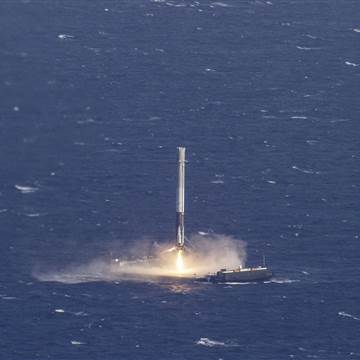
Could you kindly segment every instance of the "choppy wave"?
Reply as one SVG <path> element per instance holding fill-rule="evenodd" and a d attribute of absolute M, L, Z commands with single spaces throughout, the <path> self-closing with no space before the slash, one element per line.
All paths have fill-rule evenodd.
<path fill-rule="evenodd" d="M 346 61 L 345 61 L 345 64 L 349 66 L 357 67 L 360 65 L 352 62 Z"/>
<path fill-rule="evenodd" d="M 59 34 L 58 37 L 61 41 L 62 40 L 70 39 L 74 38 L 74 36 L 69 34 Z"/>
<path fill-rule="evenodd" d="M 62 314 L 66 313 L 77 316 L 87 316 L 89 315 L 85 312 L 81 311 L 76 312 L 66 311 L 65 310 L 61 308 L 58 308 L 53 311 L 56 313 Z"/>
<path fill-rule="evenodd" d="M 339 314 L 337 315 L 350 318 L 354 320 L 360 321 L 360 318 L 346 312 L 342 311 L 341 311 L 337 313 Z"/>
<path fill-rule="evenodd" d="M 294 279 L 278 278 L 274 278 L 269 281 L 270 283 L 285 284 L 289 284 L 301 281 L 299 280 Z"/>
<path fill-rule="evenodd" d="M 223 342 L 222 341 L 212 340 L 208 338 L 204 337 L 205 338 L 201 338 L 197 341 L 196 342 L 197 345 L 200 345 L 208 347 L 235 347 L 240 346 L 236 343 L 231 341 L 227 341 Z"/>
<path fill-rule="evenodd" d="M 26 213 L 25 216 L 30 217 L 39 217 L 42 215 L 39 213 Z"/>
<path fill-rule="evenodd" d="M 320 48 L 307 47 L 301 46 L 296 46 L 297 49 L 307 51 L 315 50 L 319 50 Z"/>
<path fill-rule="evenodd" d="M 26 194 L 36 192 L 38 189 L 39 188 L 27 186 L 20 186 L 22 185 L 15 184 L 15 188 L 21 192 L 21 193 Z"/>
<path fill-rule="evenodd" d="M 84 345 L 85 343 L 80 341 L 74 340 L 72 340 L 71 343 L 73 345 Z"/>
<path fill-rule="evenodd" d="M 224 184 L 224 181 L 222 180 L 214 180 L 210 182 L 213 184 Z"/>
<path fill-rule="evenodd" d="M 167 6 L 176 7 L 185 7 L 188 6 L 184 3 L 176 3 L 168 1 L 166 3 Z"/>
<path fill-rule="evenodd" d="M 308 174 L 318 174 L 316 175 L 321 174 L 319 173 L 321 172 L 310 169 L 307 169 L 301 168 L 295 165 L 291 167 L 293 168 L 292 169 Z"/>
<path fill-rule="evenodd" d="M 232 7 L 234 6 L 227 3 L 221 2 L 212 2 L 211 4 L 212 6 L 223 7 Z"/>

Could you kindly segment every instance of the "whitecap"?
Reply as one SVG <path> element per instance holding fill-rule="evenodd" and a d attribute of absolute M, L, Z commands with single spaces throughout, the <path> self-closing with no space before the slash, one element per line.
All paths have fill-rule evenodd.
<path fill-rule="evenodd" d="M 267 183 L 272 184 L 276 184 L 276 181 L 271 180 L 267 180 Z"/>
<path fill-rule="evenodd" d="M 297 49 L 305 51 L 315 50 L 319 50 L 321 48 L 315 48 L 300 46 L 296 46 Z"/>
<path fill-rule="evenodd" d="M 156 121 L 161 120 L 161 117 L 159 116 L 150 116 L 148 120 L 151 121 Z"/>
<path fill-rule="evenodd" d="M 349 66 L 357 67 L 360 65 L 358 64 L 347 61 L 345 61 L 345 64 Z"/>
<path fill-rule="evenodd" d="M 210 182 L 213 184 L 224 184 L 224 181 L 222 180 L 215 180 Z"/>
<path fill-rule="evenodd" d="M 181 3 L 177 4 L 170 2 L 166 2 L 166 5 L 174 7 L 186 7 L 186 4 L 185 3 Z"/>
<path fill-rule="evenodd" d="M 213 6 L 224 7 L 233 7 L 232 5 L 222 2 L 214 2 L 210 4 Z"/>
<path fill-rule="evenodd" d="M 298 167 L 294 165 L 293 167 L 292 165 L 292 169 L 308 174 L 320 174 L 320 172 L 309 169 L 303 169 Z"/>
<path fill-rule="evenodd" d="M 73 35 L 65 34 L 59 34 L 58 37 L 59 39 L 64 40 L 74 38 L 74 37 Z"/>
<path fill-rule="evenodd" d="M 58 313 L 63 313 L 66 312 L 62 309 L 55 309 L 55 312 Z"/>
<path fill-rule="evenodd" d="M 8 211 L 8 209 L 3 208 L 5 209 L 0 209 L 0 213 L 3 213 Z"/>
<path fill-rule="evenodd" d="M 299 119 L 304 120 L 308 118 L 305 116 L 292 116 L 291 119 Z"/>
<path fill-rule="evenodd" d="M 232 347 L 239 346 L 238 344 L 230 342 L 224 342 L 220 341 L 212 340 L 208 338 L 199 338 L 201 339 L 196 342 L 197 345 L 200 345 L 208 347 L 222 346 L 225 347 Z"/>
<path fill-rule="evenodd" d="M 21 186 L 16 184 L 15 187 L 18 190 L 22 193 L 25 194 L 32 193 L 38 190 L 39 189 L 35 187 L 25 186 Z"/>
<path fill-rule="evenodd" d="M 199 338 L 201 339 L 196 342 L 197 345 L 201 345 L 209 347 L 218 346 L 225 346 L 225 343 L 223 342 L 212 340 L 211 340 L 207 338 Z"/>
<path fill-rule="evenodd" d="M 360 318 L 350 314 L 343 311 L 341 311 L 337 313 L 339 314 L 337 315 L 341 316 L 351 318 L 355 320 L 356 320 L 360 321 Z"/>
<path fill-rule="evenodd" d="M 74 340 L 72 340 L 71 343 L 73 345 L 83 345 L 86 343 L 78 341 Z"/>
<path fill-rule="evenodd" d="M 39 217 L 40 215 L 40 213 L 27 213 L 29 214 L 25 214 L 25 216 L 30 217 Z"/>
<path fill-rule="evenodd" d="M 85 312 L 81 311 L 72 313 L 73 314 L 76 316 L 87 316 L 89 315 Z"/>
<path fill-rule="evenodd" d="M 277 279 L 275 278 L 269 281 L 272 283 L 281 284 L 288 284 L 296 282 L 299 282 L 299 280 L 283 279 Z"/>
<path fill-rule="evenodd" d="M 358 28 L 354 28 L 353 31 L 359 33 L 360 33 L 360 29 Z"/>

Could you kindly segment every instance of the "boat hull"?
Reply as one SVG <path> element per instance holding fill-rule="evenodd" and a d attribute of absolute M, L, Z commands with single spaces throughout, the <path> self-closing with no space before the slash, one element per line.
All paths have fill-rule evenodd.
<path fill-rule="evenodd" d="M 215 274 L 208 276 L 207 281 L 217 283 L 236 282 L 260 282 L 269 280 L 273 275 L 272 271 L 267 268 L 255 268 L 253 269 L 247 269 L 228 271 L 219 271 Z"/>

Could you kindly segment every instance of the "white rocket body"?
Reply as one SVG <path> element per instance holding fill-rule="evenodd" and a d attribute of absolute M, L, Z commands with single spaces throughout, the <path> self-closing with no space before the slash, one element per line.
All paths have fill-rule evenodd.
<path fill-rule="evenodd" d="M 184 247 L 184 216 L 185 194 L 185 147 L 178 147 L 178 175 L 176 207 L 176 246 L 178 250 L 182 250 Z"/>

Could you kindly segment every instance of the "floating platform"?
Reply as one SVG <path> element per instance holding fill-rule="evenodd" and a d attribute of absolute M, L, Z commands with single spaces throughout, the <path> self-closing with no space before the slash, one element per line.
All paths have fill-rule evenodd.
<path fill-rule="evenodd" d="M 239 282 L 260 282 L 269 280 L 273 275 L 272 271 L 266 267 L 261 266 L 254 268 L 239 268 L 231 270 L 222 269 L 214 274 L 209 274 L 203 279 L 213 283 Z"/>

